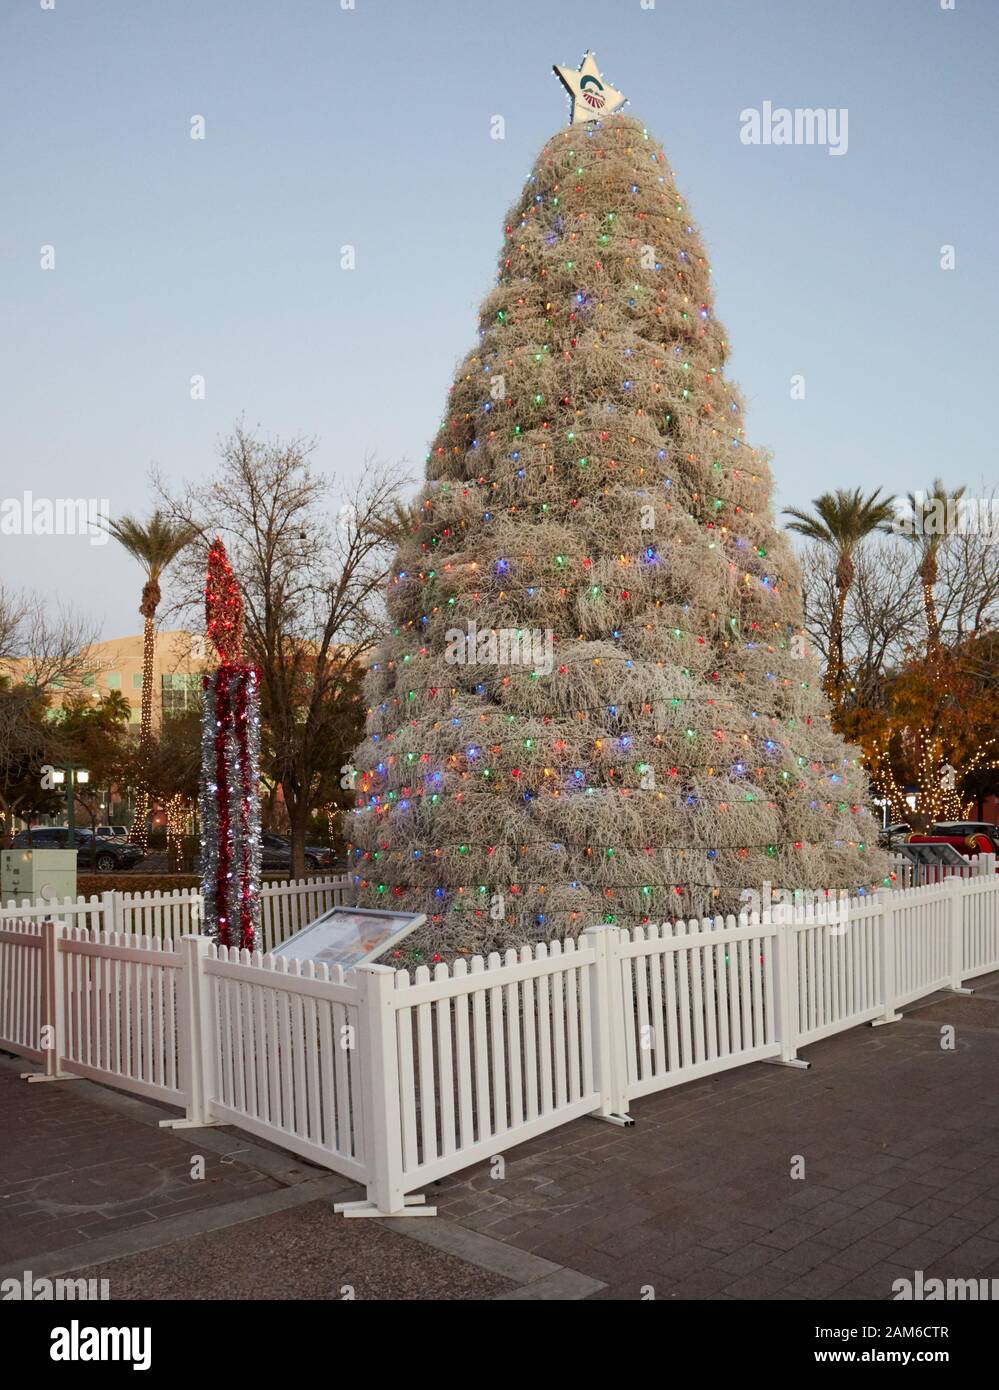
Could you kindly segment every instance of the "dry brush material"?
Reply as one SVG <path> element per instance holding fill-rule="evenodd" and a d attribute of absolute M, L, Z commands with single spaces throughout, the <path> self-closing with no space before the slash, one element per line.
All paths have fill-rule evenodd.
<path fill-rule="evenodd" d="M 885 858 L 873 847 L 867 785 L 853 749 L 832 732 L 815 662 L 803 637 L 800 575 L 790 545 L 772 520 L 768 458 L 745 442 L 741 396 L 723 374 L 728 343 L 714 314 L 706 254 L 660 148 L 633 118 L 614 117 L 557 134 L 544 148 L 508 221 L 497 286 L 482 305 L 478 344 L 459 367 L 414 512 L 412 532 L 399 546 L 387 597 L 391 625 L 367 677 L 368 729 L 359 751 L 352 853 L 363 904 L 426 911 L 431 920 L 416 945 L 446 955 L 574 934 L 599 919 L 627 925 L 738 908 L 742 889 L 773 885 L 865 889 L 884 879 Z M 494 660 L 487 629 L 523 632 L 535 643 L 531 664 Z M 457 663 L 454 631 L 487 630 Z M 550 670 L 544 656 L 544 633 L 552 633 Z"/>

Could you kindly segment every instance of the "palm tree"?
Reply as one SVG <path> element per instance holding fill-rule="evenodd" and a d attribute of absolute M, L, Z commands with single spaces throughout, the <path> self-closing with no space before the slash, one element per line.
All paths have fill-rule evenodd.
<path fill-rule="evenodd" d="M 826 493 L 813 500 L 811 513 L 794 508 L 785 508 L 785 515 L 795 518 L 788 523 L 788 529 L 812 541 L 830 548 L 836 556 L 835 584 L 836 593 L 829 633 L 829 659 L 824 685 L 831 702 L 838 707 L 842 699 L 846 672 L 843 645 L 843 627 L 846 601 L 855 576 L 854 554 L 858 545 L 874 531 L 887 531 L 895 512 L 891 499 L 882 498 L 880 488 L 865 497 L 860 489 L 850 491 L 838 489 L 833 493 Z"/>
<path fill-rule="evenodd" d="M 920 556 L 918 568 L 927 628 L 927 660 L 934 661 L 941 657 L 942 643 L 934 593 L 938 575 L 938 553 L 949 523 L 952 506 L 960 501 L 966 490 L 963 485 L 952 492 L 947 492 L 942 480 L 934 479 L 931 491 L 923 498 L 909 493 L 907 500 L 912 516 L 913 528 L 902 533 L 918 548 Z M 931 524 L 927 530 L 928 517 Z"/>
<path fill-rule="evenodd" d="M 140 732 L 140 766 L 144 767 L 152 745 L 153 684 L 155 644 L 155 615 L 161 599 L 160 581 L 166 569 L 183 549 L 192 542 L 198 533 L 191 524 L 173 519 L 157 509 L 145 524 L 128 515 L 108 523 L 109 531 L 142 567 L 146 574 L 139 609 L 144 619 L 143 648 L 143 672 Z M 138 788 L 136 808 L 130 838 L 145 846 L 147 839 L 147 819 L 150 806 L 150 790 L 144 774 Z"/>

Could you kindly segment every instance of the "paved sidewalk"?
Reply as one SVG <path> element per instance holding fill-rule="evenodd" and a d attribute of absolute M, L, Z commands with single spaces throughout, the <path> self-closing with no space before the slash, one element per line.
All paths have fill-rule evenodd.
<path fill-rule="evenodd" d="M 346 1221 L 332 1212 L 333 1200 L 358 1196 L 356 1185 L 232 1129 L 160 1130 L 157 1121 L 176 1112 L 82 1081 L 30 1084 L 20 1079 L 21 1062 L 5 1057 L 0 1064 L 0 1112 L 5 1117 L 0 1145 L 0 1277 L 65 1276 L 108 1279 L 110 1298 L 476 1299 L 497 1297 L 517 1288 L 517 1269 L 545 1263 L 521 1252 L 510 1251 L 511 1278 L 367 1221 Z"/>
<path fill-rule="evenodd" d="M 438 1185 L 432 1196 L 442 1216 L 602 1280 L 597 1298 L 638 1298 L 650 1284 L 657 1298 L 891 1299 L 893 1280 L 923 1269 L 927 1277 L 999 1277 L 999 974 L 975 981 L 975 997 L 940 995 L 886 1028 L 856 1028 L 803 1050 L 811 1071 L 758 1064 L 644 1098 L 633 1106 L 636 1127 L 627 1131 L 589 1120 L 581 1120 L 510 1151 L 504 1181 L 492 1179 L 485 1164 Z M 955 1050 L 943 1050 L 941 1028 L 955 1028 Z M 797 1155 L 804 1163 L 804 1178 L 790 1176 Z"/>
<path fill-rule="evenodd" d="M 502 1299 L 641 1298 L 652 1288 L 658 1299 L 888 1299 L 899 1276 L 999 1277 L 999 979 L 977 981 L 975 997 L 938 996 L 885 1029 L 859 1028 L 806 1049 L 810 1072 L 756 1064 L 637 1101 L 632 1130 L 581 1119 L 508 1152 L 502 1179 L 481 1164 L 427 1189 L 439 1218 L 348 1222 L 332 1213 L 333 1201 L 357 1197 L 356 1185 L 235 1129 L 161 1130 L 165 1108 L 84 1081 L 27 1084 L 16 1059 L 0 1058 L 0 1278 L 23 1273 L 108 1278 L 111 1298 Z M 954 1050 L 940 1046 L 954 1028 Z"/>
<path fill-rule="evenodd" d="M 0 1067 L 0 1110 L 4 1117 L 0 1156 L 0 1261 L 4 1263 L 94 1241 L 188 1213 L 203 1212 L 234 1201 L 273 1192 L 281 1186 L 274 1178 L 215 1153 L 207 1153 L 204 1179 L 192 1180 L 192 1153 L 204 1153 L 195 1132 L 163 1130 L 130 1117 L 126 1109 L 110 1111 L 93 1103 L 93 1087 L 82 1081 L 29 1084 L 19 1078 L 20 1063 Z M 239 1141 L 230 1141 L 227 1148 L 238 1149 Z"/>

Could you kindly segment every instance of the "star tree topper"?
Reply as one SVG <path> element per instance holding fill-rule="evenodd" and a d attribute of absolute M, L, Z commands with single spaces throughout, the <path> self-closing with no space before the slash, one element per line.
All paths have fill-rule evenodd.
<path fill-rule="evenodd" d="M 571 96 L 571 124 L 577 124 L 607 116 L 620 108 L 627 98 L 602 80 L 593 53 L 587 51 L 578 70 L 555 65 L 553 70 Z"/>

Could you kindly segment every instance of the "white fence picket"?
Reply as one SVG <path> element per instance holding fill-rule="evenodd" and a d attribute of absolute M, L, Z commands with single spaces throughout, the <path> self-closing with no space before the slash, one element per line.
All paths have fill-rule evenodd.
<path fill-rule="evenodd" d="M 987 878 L 982 876 L 962 885 L 963 912 L 962 931 L 962 973 L 965 978 L 971 978 L 996 969 L 996 963 L 999 959 L 999 914 L 995 892 L 996 878 Z"/>
<path fill-rule="evenodd" d="M 590 1000 L 596 951 L 585 939 L 525 948 L 449 967 L 419 968 L 411 980 L 407 971 L 398 971 L 390 998 L 396 1021 L 403 1191 L 409 1191 L 597 1108 L 600 1098 L 594 1079 Z"/>
<path fill-rule="evenodd" d="M 44 1022 L 45 975 L 42 929 L 38 921 L 26 920 L 0 924 L 0 1048 L 35 1061 L 44 1061 L 42 1030 Z"/>
<path fill-rule="evenodd" d="M 624 989 L 628 1097 L 633 1098 L 744 1063 L 778 1055 L 781 1048 L 776 1036 L 771 948 L 778 932 L 775 925 L 745 917 L 696 921 L 648 930 L 621 931 L 617 948 Z"/>
<path fill-rule="evenodd" d="M 344 981 L 341 969 L 272 957 L 211 947 L 201 966 L 210 983 L 210 1032 L 206 1086 L 208 1106 L 215 1117 L 276 1142 L 309 1159 L 363 1182 L 365 1178 L 363 1142 L 363 1106 L 358 1067 L 357 1031 L 358 990 Z"/>
<path fill-rule="evenodd" d="M 946 985 L 950 978 L 948 922 L 948 908 L 951 890 L 946 881 L 929 887 L 905 889 L 893 895 L 895 911 L 895 1007 L 903 1005 Z"/>
<path fill-rule="evenodd" d="M 163 945 L 158 937 L 137 937 L 131 933 L 103 933 L 75 927 L 67 929 L 57 942 L 62 988 L 61 1066 L 67 1071 L 153 1099 L 184 1105 L 186 1098 L 180 1082 L 179 1038 L 183 1031 L 177 1027 L 178 975 L 184 964 L 181 954 Z"/>
<path fill-rule="evenodd" d="M 881 902 L 875 895 L 864 899 L 787 908 L 789 940 L 796 954 L 797 998 L 793 1003 L 792 1018 L 798 1047 L 875 1018 L 881 1013 L 879 960 Z"/>
<path fill-rule="evenodd" d="M 76 927 L 177 940 L 187 934 L 203 931 L 203 897 L 198 889 L 178 889 L 161 892 L 134 892 L 126 890 L 39 904 L 9 902 L 6 907 L 0 906 L 0 927 L 14 921 L 41 921 L 51 919 Z M 310 879 L 264 884 L 260 892 L 261 916 L 261 950 L 267 953 L 331 907 L 353 903 L 354 887 L 348 876 L 327 879 Z"/>

